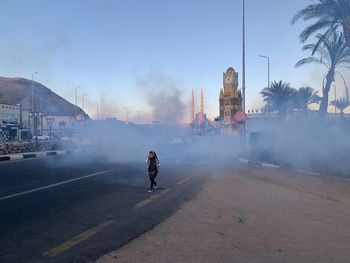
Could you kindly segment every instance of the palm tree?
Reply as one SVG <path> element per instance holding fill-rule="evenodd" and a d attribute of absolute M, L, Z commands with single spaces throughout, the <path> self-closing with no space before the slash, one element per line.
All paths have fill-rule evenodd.
<path fill-rule="evenodd" d="M 327 69 L 326 80 L 326 84 L 322 88 L 322 96 L 319 112 L 322 117 L 327 113 L 328 101 L 328 96 L 331 85 L 334 80 L 335 76 L 336 69 L 341 66 L 346 67 L 350 62 L 350 54 L 349 49 L 345 42 L 344 37 L 342 33 L 333 32 L 333 34 L 327 39 L 322 39 L 322 35 L 318 35 L 317 38 L 322 41 L 322 45 L 316 46 L 318 44 L 311 44 L 303 46 L 303 51 L 311 50 L 310 51 L 315 50 L 316 55 L 311 56 L 300 60 L 296 63 L 295 67 L 299 67 L 311 63 L 316 63 L 324 65 Z"/>
<path fill-rule="evenodd" d="M 300 88 L 299 89 L 297 92 L 298 98 L 298 103 L 300 107 L 303 111 L 306 117 L 307 114 L 308 106 L 313 103 L 317 103 L 318 104 L 321 99 L 321 98 L 318 94 L 317 95 L 318 91 L 316 91 L 312 88 L 308 86 Z"/>
<path fill-rule="evenodd" d="M 273 81 L 270 86 L 271 87 L 264 88 L 260 93 L 263 97 L 265 102 L 269 103 L 269 106 L 270 110 L 275 111 L 273 110 L 278 111 L 279 117 L 284 118 L 286 115 L 287 111 L 292 109 L 295 107 L 296 91 L 295 89 L 291 88 L 289 83 L 284 82 L 280 81 Z"/>
<path fill-rule="evenodd" d="M 340 111 L 340 115 L 341 123 L 343 123 L 344 114 L 344 110 L 349 106 L 350 106 L 350 103 L 348 99 L 346 98 L 338 98 L 340 99 L 333 100 L 333 101 L 329 103 L 334 106 Z"/>
<path fill-rule="evenodd" d="M 291 20 L 291 24 L 293 24 L 300 19 L 306 21 L 314 19 L 317 19 L 317 21 L 304 29 L 299 36 L 301 41 L 303 43 L 313 34 L 322 30 L 326 30 L 325 31 L 317 44 L 317 47 L 321 42 L 321 40 L 327 40 L 329 36 L 333 33 L 337 31 L 338 27 L 341 27 L 345 36 L 346 42 L 350 49 L 350 0 L 318 0 L 318 3 L 308 5 L 303 9 L 296 13 Z"/>

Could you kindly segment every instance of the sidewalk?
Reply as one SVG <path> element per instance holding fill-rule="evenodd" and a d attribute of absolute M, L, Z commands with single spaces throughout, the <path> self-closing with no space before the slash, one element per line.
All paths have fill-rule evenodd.
<path fill-rule="evenodd" d="M 202 191 L 198 194 L 196 198 L 186 203 L 172 216 L 148 232 L 135 239 L 123 247 L 100 258 L 97 262 L 101 263 L 148 262 L 153 263 L 194 262 L 208 263 L 217 262 L 282 262 L 286 263 L 291 262 L 350 262 L 350 182 L 339 178 L 331 178 L 300 174 L 268 168 L 248 167 L 231 172 L 223 172 L 207 179 Z"/>

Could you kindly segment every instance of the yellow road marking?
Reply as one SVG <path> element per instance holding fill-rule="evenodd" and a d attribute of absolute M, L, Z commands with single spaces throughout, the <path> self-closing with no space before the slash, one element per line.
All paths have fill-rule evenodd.
<path fill-rule="evenodd" d="M 109 220 L 105 222 L 80 234 L 65 242 L 48 251 L 42 254 L 45 256 L 52 257 L 54 257 L 70 249 L 74 246 L 85 240 L 86 240 L 113 223 L 115 221 L 113 220 Z"/>
<path fill-rule="evenodd" d="M 143 207 L 147 205 L 153 201 L 159 198 L 161 196 L 159 195 L 153 195 L 148 198 L 140 202 L 135 205 L 135 208 L 139 208 Z"/>
<path fill-rule="evenodd" d="M 178 185 L 185 183 L 191 179 L 190 177 L 186 178 L 185 178 L 181 180 L 176 183 Z"/>

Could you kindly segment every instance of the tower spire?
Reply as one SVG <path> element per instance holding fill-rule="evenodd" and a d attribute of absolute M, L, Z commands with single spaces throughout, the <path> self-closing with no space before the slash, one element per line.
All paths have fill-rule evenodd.
<path fill-rule="evenodd" d="M 193 123 L 195 118 L 195 114 L 194 103 L 194 91 L 192 87 L 192 92 L 191 105 L 190 109 L 191 111 L 191 123 Z"/>
<path fill-rule="evenodd" d="M 204 112 L 204 110 L 203 105 L 204 107 L 203 102 L 203 97 L 204 99 L 203 93 L 203 89 L 201 89 L 200 104 L 200 113 L 203 114 Z"/>

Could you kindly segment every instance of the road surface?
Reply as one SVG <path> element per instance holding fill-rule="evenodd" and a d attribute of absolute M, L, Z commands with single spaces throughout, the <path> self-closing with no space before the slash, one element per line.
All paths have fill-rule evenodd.
<path fill-rule="evenodd" d="M 91 159 L 82 154 L 62 157 L 56 156 L 43 159 L 39 159 L 5 162 L 0 163 L 0 262 L 88 262 L 97 258 L 107 252 L 121 246 L 161 222 L 176 211 L 183 202 L 192 198 L 200 188 L 203 180 L 199 177 L 192 176 L 197 172 L 186 166 L 179 166 L 175 169 L 167 166 L 167 161 L 163 162 L 158 180 L 160 188 L 152 193 L 148 193 L 149 184 L 144 163 L 114 164 L 106 163 L 100 158 Z"/>

